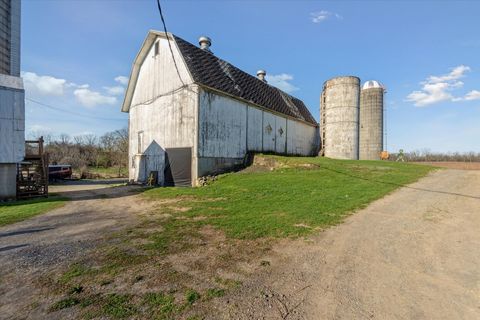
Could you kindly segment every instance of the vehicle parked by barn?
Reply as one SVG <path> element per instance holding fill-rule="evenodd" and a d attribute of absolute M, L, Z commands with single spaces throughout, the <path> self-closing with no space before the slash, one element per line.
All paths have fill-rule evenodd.
<path fill-rule="evenodd" d="M 60 165 L 49 165 L 48 170 L 49 181 L 54 181 L 59 180 L 68 179 L 72 177 L 72 169 L 71 165 L 66 164 L 62 164 Z"/>

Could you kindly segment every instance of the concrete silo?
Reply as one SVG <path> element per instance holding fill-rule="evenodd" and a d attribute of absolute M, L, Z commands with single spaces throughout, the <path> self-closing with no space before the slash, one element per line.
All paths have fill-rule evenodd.
<path fill-rule="evenodd" d="M 360 114 L 359 123 L 360 129 L 359 133 L 360 135 L 359 156 L 360 160 L 380 160 L 383 149 L 383 113 L 384 87 L 376 81 L 366 81 L 362 88 L 360 98 Z"/>
<path fill-rule="evenodd" d="M 343 77 L 337 77 L 329 80 L 324 83 L 321 99 L 320 108 L 320 120 L 321 150 L 320 154 L 330 158 L 343 159 L 350 159 L 357 160 L 359 156 L 359 110 L 360 88 L 360 78 L 352 76 L 347 76 Z"/>

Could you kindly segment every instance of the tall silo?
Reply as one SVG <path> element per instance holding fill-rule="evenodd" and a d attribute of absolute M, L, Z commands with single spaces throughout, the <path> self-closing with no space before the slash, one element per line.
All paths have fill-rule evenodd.
<path fill-rule="evenodd" d="M 362 87 L 360 101 L 360 147 L 359 156 L 360 160 L 380 160 L 383 149 L 383 105 L 385 88 L 377 81 L 367 81 Z"/>
<path fill-rule="evenodd" d="M 331 158 L 340 159 L 350 159 L 357 160 L 359 156 L 359 129 L 358 131 L 359 120 L 360 78 L 352 76 L 345 76 L 331 79 L 324 83 L 321 99 L 320 115 L 321 155 Z"/>

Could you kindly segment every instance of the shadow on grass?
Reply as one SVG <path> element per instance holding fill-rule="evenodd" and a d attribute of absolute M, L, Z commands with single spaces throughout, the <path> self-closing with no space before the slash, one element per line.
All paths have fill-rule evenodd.
<path fill-rule="evenodd" d="M 48 197 L 23 199 L 16 200 L 2 203 L 0 203 L 0 208 L 3 207 L 19 207 L 21 206 L 34 204 L 41 203 L 47 203 L 63 201 L 67 201 L 69 199 L 68 198 L 61 196 L 57 194 L 53 194 Z"/>

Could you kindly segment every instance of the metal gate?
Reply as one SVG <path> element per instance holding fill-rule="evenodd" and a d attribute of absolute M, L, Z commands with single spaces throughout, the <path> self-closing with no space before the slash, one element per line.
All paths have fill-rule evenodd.
<path fill-rule="evenodd" d="M 192 154 L 191 148 L 167 148 L 166 150 L 164 175 L 165 181 L 165 186 L 192 186 L 191 176 Z"/>

